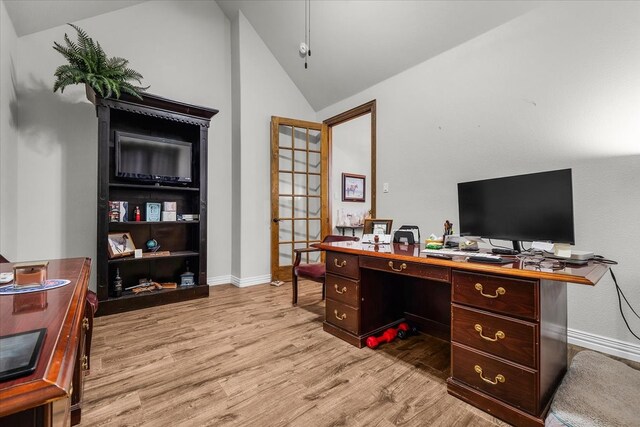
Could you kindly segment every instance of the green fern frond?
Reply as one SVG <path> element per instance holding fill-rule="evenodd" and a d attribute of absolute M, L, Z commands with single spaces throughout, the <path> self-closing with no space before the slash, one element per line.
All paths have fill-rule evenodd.
<path fill-rule="evenodd" d="M 56 79 L 52 90 L 63 92 L 65 87 L 72 84 L 86 84 L 93 88 L 100 97 L 110 97 L 113 93 L 118 99 L 122 93 L 127 93 L 138 98 L 142 99 L 140 92 L 144 92 L 148 87 L 135 86 L 129 82 L 135 81 L 141 85 L 143 76 L 136 71 L 128 67 L 129 61 L 120 57 L 108 57 L 99 42 L 95 42 L 84 30 L 73 24 L 69 24 L 77 32 L 77 41 L 72 41 L 65 33 L 64 38 L 65 45 L 54 41 L 53 48 L 69 62 L 56 68 L 54 75 Z"/>

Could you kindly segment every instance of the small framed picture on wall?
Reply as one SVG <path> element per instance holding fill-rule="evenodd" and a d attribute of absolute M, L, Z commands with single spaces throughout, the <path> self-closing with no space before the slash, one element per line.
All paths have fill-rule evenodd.
<path fill-rule="evenodd" d="M 352 174 L 346 173 L 342 173 L 342 201 L 359 202 L 365 202 L 365 193 L 366 177 L 363 175 Z"/>

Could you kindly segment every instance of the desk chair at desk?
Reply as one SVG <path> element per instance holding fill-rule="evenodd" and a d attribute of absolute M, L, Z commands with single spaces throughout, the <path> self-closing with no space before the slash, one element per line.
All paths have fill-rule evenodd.
<path fill-rule="evenodd" d="M 322 293 L 322 299 L 325 300 L 325 275 L 326 271 L 324 263 L 301 263 L 302 259 L 302 254 L 322 251 L 315 246 L 306 248 L 294 249 L 295 255 L 295 260 L 292 269 L 292 305 L 297 305 L 298 297 L 298 277 L 303 278 L 323 284 Z M 324 238 L 322 243 L 328 243 L 342 241 L 358 241 L 359 237 L 351 236 L 328 235 Z"/>
<path fill-rule="evenodd" d="M 553 394 L 566 371 L 567 357 L 567 282 L 593 286 L 608 271 L 606 266 L 592 262 L 585 266 L 546 271 L 525 265 L 515 258 L 513 264 L 491 265 L 466 262 L 466 257 L 455 257 L 451 260 L 433 259 L 420 254 L 419 245 L 393 244 L 383 252 L 377 245 L 332 243 L 320 243 L 319 247 L 326 250 L 326 314 L 323 330 L 360 348 L 368 336 L 375 335 L 405 319 L 417 326 L 419 330 L 451 342 L 451 374 L 446 383 L 449 393 L 512 424 L 519 426 L 542 426 Z"/>

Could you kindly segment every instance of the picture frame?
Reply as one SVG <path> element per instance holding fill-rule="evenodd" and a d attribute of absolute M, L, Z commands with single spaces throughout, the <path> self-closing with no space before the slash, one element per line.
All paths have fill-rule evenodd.
<path fill-rule="evenodd" d="M 161 203 L 153 202 L 146 202 L 145 220 L 149 222 L 159 222 L 161 219 L 161 207 L 162 207 Z"/>
<path fill-rule="evenodd" d="M 391 234 L 393 219 L 365 219 L 364 226 L 363 234 Z"/>
<path fill-rule="evenodd" d="M 355 202 L 365 202 L 366 188 L 366 176 L 362 175 L 347 173 L 342 173 L 342 201 Z"/>
<path fill-rule="evenodd" d="M 133 255 L 136 248 L 135 247 L 131 234 L 128 232 L 120 232 L 116 233 L 108 233 L 108 251 L 110 259 L 124 257 L 128 256 Z"/>

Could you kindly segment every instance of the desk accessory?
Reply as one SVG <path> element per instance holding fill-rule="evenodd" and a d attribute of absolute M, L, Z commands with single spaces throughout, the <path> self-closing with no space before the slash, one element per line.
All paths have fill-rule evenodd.
<path fill-rule="evenodd" d="M 6 272 L 4 273 L 0 273 L 0 284 L 3 284 L 12 282 L 14 277 L 12 272 Z"/>
<path fill-rule="evenodd" d="M 39 262 L 15 263 L 13 268 L 14 286 L 16 287 L 34 285 L 43 285 L 47 278 L 47 273 L 48 261 L 37 261 Z"/>
<path fill-rule="evenodd" d="M 0 337 L 0 382 L 19 377 L 29 375 L 35 370 L 46 332 L 46 328 L 34 330 Z"/>

